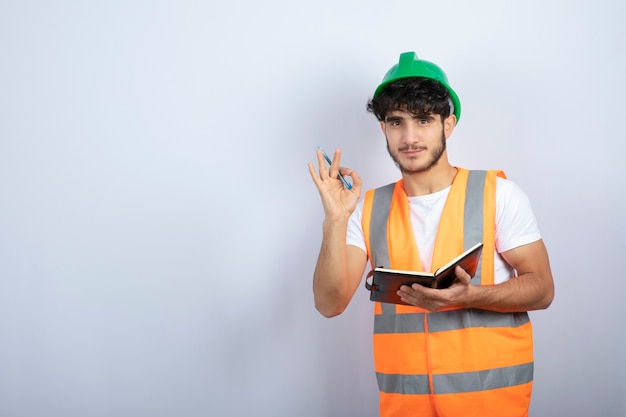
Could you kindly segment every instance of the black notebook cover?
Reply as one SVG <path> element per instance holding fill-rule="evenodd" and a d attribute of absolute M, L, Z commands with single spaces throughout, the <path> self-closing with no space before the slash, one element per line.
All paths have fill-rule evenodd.
<path fill-rule="evenodd" d="M 396 270 L 384 268 L 376 268 L 369 273 L 365 285 L 370 292 L 370 299 L 373 301 L 398 304 L 405 304 L 396 293 L 402 285 L 406 285 L 410 286 L 415 283 L 431 288 L 440 289 L 444 289 L 450 287 L 456 279 L 456 275 L 454 271 L 457 265 L 461 266 L 472 278 L 475 275 L 482 251 L 482 243 L 478 243 L 440 268 L 434 273 L 410 271 Z M 367 283 L 370 276 L 372 279 L 372 284 Z"/>

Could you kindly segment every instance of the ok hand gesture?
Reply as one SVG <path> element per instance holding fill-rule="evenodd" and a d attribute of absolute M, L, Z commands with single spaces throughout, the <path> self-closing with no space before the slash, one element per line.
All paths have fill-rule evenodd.
<path fill-rule="evenodd" d="M 362 181 L 356 172 L 346 168 L 339 168 L 341 153 L 340 148 L 335 151 L 330 169 L 327 166 L 321 149 L 316 150 L 319 169 L 319 174 L 315 169 L 312 163 L 308 164 L 309 169 L 312 179 L 318 190 L 322 200 L 326 220 L 334 221 L 347 219 L 354 210 L 360 197 Z M 338 177 L 339 172 L 344 176 L 348 176 L 352 178 L 352 189 L 347 189 Z"/>

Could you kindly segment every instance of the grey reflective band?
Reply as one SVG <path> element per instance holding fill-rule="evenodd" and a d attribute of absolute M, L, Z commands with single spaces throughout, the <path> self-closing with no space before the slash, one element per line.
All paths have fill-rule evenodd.
<path fill-rule="evenodd" d="M 387 229 L 388 219 L 395 183 L 376 189 L 375 191 L 372 206 L 372 215 L 370 221 L 370 250 L 374 267 L 389 267 L 389 258 L 387 240 Z M 379 236 L 383 238 L 371 238 Z"/>
<path fill-rule="evenodd" d="M 448 374 L 436 374 L 432 375 L 435 390 L 434 394 L 449 394 L 475 392 L 510 387 L 530 383 L 533 379 L 533 372 L 534 366 L 532 362 L 526 364 L 480 371 Z M 387 393 L 408 394 L 430 394 L 428 376 L 423 374 L 411 375 L 389 374 L 377 373 L 377 379 L 380 391 Z"/>
<path fill-rule="evenodd" d="M 394 315 L 396 306 L 385 303 L 380 303 L 383 310 L 382 314 L 378 314 L 374 316 L 374 334 L 413 333 L 424 333 L 425 329 L 424 324 L 424 313 L 411 313 Z M 389 309 L 391 307 L 394 311 L 386 312 L 385 309 Z"/>
<path fill-rule="evenodd" d="M 390 393 L 413 394 L 430 394 L 428 375 L 421 374 L 417 375 L 385 374 L 376 372 L 376 376 L 379 388 L 381 392 Z"/>
<path fill-rule="evenodd" d="M 444 394 L 470 392 L 489 390 L 514 386 L 527 383 L 533 381 L 533 373 L 534 365 L 532 362 L 524 364 L 513 366 L 480 371 L 440 375 L 433 375 L 433 384 L 435 387 L 435 394 Z"/>
<path fill-rule="evenodd" d="M 522 326 L 530 322 L 529 316 L 526 312 L 512 313 L 504 313 L 475 309 L 464 309 L 458 310 L 446 311 L 428 315 L 428 328 L 430 333 L 453 330 L 482 327 L 483 328 L 514 328 Z"/>
<path fill-rule="evenodd" d="M 468 249 L 477 243 L 483 242 L 484 208 L 484 188 L 486 179 L 487 171 L 469 171 L 466 190 L 464 213 L 464 250 Z M 472 285 L 481 285 L 482 281 L 482 257 L 481 257 L 475 274 L 471 282 Z"/>
<path fill-rule="evenodd" d="M 396 308 L 395 304 L 381 303 L 381 305 L 382 315 L 386 317 L 387 319 L 394 320 L 395 318 Z M 375 321 L 376 323 L 376 319 L 375 317 Z"/>
<path fill-rule="evenodd" d="M 531 322 L 526 312 L 512 313 L 502 313 L 476 309 L 461 309 L 427 314 L 428 326 L 429 333 L 481 327 L 486 328 L 515 328 Z M 374 322 L 374 334 L 407 333 L 424 333 L 425 329 L 424 322 L 424 313 L 409 313 L 396 315 L 391 312 L 384 313 L 386 306 L 383 302 L 383 314 L 375 315 Z"/>

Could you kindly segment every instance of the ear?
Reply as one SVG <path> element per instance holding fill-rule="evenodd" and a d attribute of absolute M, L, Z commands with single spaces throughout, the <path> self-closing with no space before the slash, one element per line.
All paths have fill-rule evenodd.
<path fill-rule="evenodd" d="M 446 139 L 450 137 L 456 125 L 457 120 L 455 115 L 451 113 L 443 122 L 444 134 Z"/>
<path fill-rule="evenodd" d="M 381 129 L 384 135 L 385 131 L 385 122 L 384 120 L 379 122 L 380 124 Z"/>

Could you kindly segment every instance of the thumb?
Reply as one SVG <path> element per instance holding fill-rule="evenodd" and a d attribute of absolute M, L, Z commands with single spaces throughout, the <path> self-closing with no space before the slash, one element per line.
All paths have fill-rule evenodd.
<path fill-rule="evenodd" d="M 455 273 L 457 277 L 460 282 L 468 286 L 471 280 L 471 277 L 461 266 L 457 265 L 455 269 Z"/>

